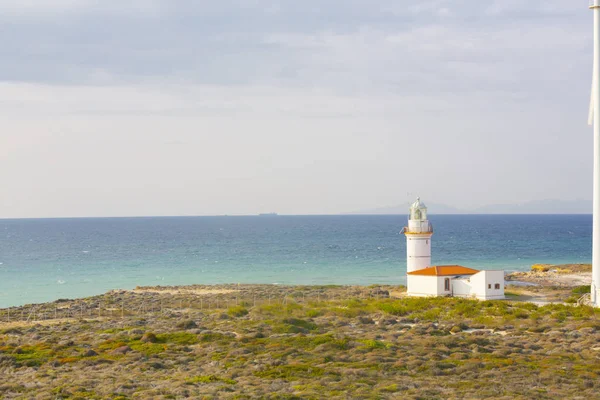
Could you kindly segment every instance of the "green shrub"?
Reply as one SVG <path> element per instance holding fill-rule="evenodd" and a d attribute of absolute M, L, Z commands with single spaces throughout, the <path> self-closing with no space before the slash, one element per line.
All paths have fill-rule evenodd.
<path fill-rule="evenodd" d="M 312 322 L 300 319 L 294 318 L 283 319 L 282 323 L 273 325 L 273 331 L 277 333 L 304 333 L 316 330 L 318 326 Z"/>
<path fill-rule="evenodd" d="M 306 317 L 310 318 L 314 318 L 323 315 L 323 312 L 320 310 L 314 309 L 310 309 L 306 311 Z"/>
<path fill-rule="evenodd" d="M 188 345 L 195 344 L 199 342 L 198 336 L 194 334 L 187 332 L 175 332 L 173 333 L 169 333 L 156 335 L 157 339 L 159 343 L 170 343 L 182 345 Z"/>
<path fill-rule="evenodd" d="M 185 320 L 180 322 L 175 326 L 178 328 L 187 330 L 196 328 L 199 326 L 192 320 Z"/>
<path fill-rule="evenodd" d="M 591 293 L 591 287 L 590 285 L 586 285 L 584 286 L 579 286 L 572 289 L 572 294 L 576 294 L 581 295 Z"/>
<path fill-rule="evenodd" d="M 220 333 L 206 333 L 201 336 L 200 339 L 201 342 L 212 342 L 225 340 L 229 340 L 230 338 Z"/>
<path fill-rule="evenodd" d="M 11 355 L 15 361 L 19 364 L 25 365 L 29 367 L 36 367 L 41 365 L 48 361 L 50 357 L 54 355 L 54 351 L 50 347 L 48 344 L 42 343 L 43 344 L 30 345 L 22 346 L 15 349 Z"/>
<path fill-rule="evenodd" d="M 387 344 L 378 340 L 370 339 L 366 340 L 361 340 L 360 342 L 364 344 L 366 348 L 370 350 L 379 349 L 384 349 L 389 348 L 392 346 L 389 344 Z"/>
<path fill-rule="evenodd" d="M 238 383 L 236 381 L 231 379 L 225 378 L 221 378 L 214 375 L 206 375 L 204 376 L 197 376 L 187 379 L 186 382 L 190 384 L 201 384 L 220 383 L 224 383 L 233 385 Z"/>
<path fill-rule="evenodd" d="M 166 349 L 166 345 L 158 343 L 153 343 L 132 342 L 130 345 L 131 349 L 140 353 L 148 357 L 152 355 L 163 353 Z"/>
<path fill-rule="evenodd" d="M 290 365 L 285 365 L 269 368 L 263 371 L 254 372 L 257 377 L 268 379 L 281 379 L 289 381 L 298 380 L 304 378 L 316 378 L 324 375 L 324 370 L 321 368 L 305 364 L 294 364 Z"/>
<path fill-rule="evenodd" d="M 393 384 L 388 386 L 381 388 L 380 390 L 383 392 L 387 392 L 392 393 L 397 392 L 400 390 L 397 384 Z"/>
<path fill-rule="evenodd" d="M 380 310 L 386 313 L 396 316 L 404 316 L 409 313 L 409 309 L 405 306 L 398 302 L 384 303 L 379 303 L 375 304 L 376 309 Z"/>
<path fill-rule="evenodd" d="M 241 306 L 233 306 L 235 307 L 230 307 L 227 312 L 228 315 L 232 317 L 242 317 L 248 314 L 249 312 L 245 307 Z"/>

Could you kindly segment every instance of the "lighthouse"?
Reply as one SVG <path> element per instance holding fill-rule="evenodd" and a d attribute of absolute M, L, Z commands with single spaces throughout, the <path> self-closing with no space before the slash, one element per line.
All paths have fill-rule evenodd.
<path fill-rule="evenodd" d="M 427 219 L 427 207 L 419 198 L 410 206 L 408 226 L 403 229 L 407 240 L 407 273 L 413 272 L 427 268 L 431 266 L 431 238 L 433 234 L 433 229 L 431 224 Z"/>
<path fill-rule="evenodd" d="M 477 270 L 458 265 L 451 265 L 431 266 L 431 238 L 433 234 L 433 228 L 427 217 L 427 206 L 418 198 L 410 207 L 408 225 L 403 231 L 407 240 L 407 295 L 420 297 L 441 296 L 449 296 L 480 299 L 481 300 L 505 299 L 504 289 L 504 270 Z"/>

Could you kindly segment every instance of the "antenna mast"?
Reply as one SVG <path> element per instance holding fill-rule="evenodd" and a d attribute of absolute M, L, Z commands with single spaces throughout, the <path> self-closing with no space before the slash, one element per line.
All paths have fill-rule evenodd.
<path fill-rule="evenodd" d="M 594 56 L 591 103 L 590 108 L 590 118 L 593 122 L 594 130 L 594 158 L 593 189 L 593 237 L 592 260 L 592 272 L 591 299 L 593 306 L 600 307 L 600 92 L 599 88 L 600 78 L 600 0 L 590 0 L 589 7 L 594 12 Z"/>

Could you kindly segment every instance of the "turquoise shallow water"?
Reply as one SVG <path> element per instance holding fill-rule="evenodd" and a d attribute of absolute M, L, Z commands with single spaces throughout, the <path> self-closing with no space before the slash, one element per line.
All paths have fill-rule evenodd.
<path fill-rule="evenodd" d="M 202 217 L 0 220 L 0 307 L 93 295 L 117 288 L 132 288 L 138 285 L 163 285 L 233 283 L 321 284 L 401 284 L 405 282 L 406 262 L 405 236 L 398 234 L 407 221 L 404 216 L 291 216 L 257 217 Z M 434 264 L 456 263 L 475 268 L 526 270 L 534 263 L 576 263 L 591 262 L 591 239 L 592 219 L 591 215 L 464 215 L 430 216 L 435 230 L 432 246 Z"/>

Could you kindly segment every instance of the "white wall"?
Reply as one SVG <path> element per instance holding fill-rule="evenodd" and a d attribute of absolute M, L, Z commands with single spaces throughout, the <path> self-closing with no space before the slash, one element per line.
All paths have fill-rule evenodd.
<path fill-rule="evenodd" d="M 407 275 L 407 294 L 410 296 L 450 296 L 472 298 L 476 298 L 480 300 L 487 300 L 504 299 L 504 271 L 481 271 L 469 277 L 455 278 L 451 276 L 433 276 Z M 445 291 L 445 279 L 450 279 L 451 291 Z M 496 284 L 500 284 L 500 289 L 495 289 Z"/>
<path fill-rule="evenodd" d="M 504 290 L 505 283 L 504 278 L 504 271 L 497 271 L 490 270 L 486 271 L 482 271 L 474 275 L 470 278 L 472 290 L 472 292 L 479 300 L 505 299 Z M 500 285 L 500 289 L 495 289 L 496 284 Z"/>
<path fill-rule="evenodd" d="M 431 265 L 431 234 L 417 235 L 411 234 L 407 234 L 407 272 L 411 272 L 430 267 Z"/>
<path fill-rule="evenodd" d="M 407 275 L 407 294 L 411 296 L 437 296 L 437 277 L 433 276 Z"/>
<path fill-rule="evenodd" d="M 407 294 L 411 296 L 438 296 L 451 295 L 452 291 L 444 291 L 444 281 L 445 277 L 427 276 L 415 275 L 407 275 Z"/>
<path fill-rule="evenodd" d="M 452 290 L 453 296 L 458 297 L 472 297 L 472 289 L 470 281 L 468 277 L 466 278 L 460 278 L 452 280 Z"/>

